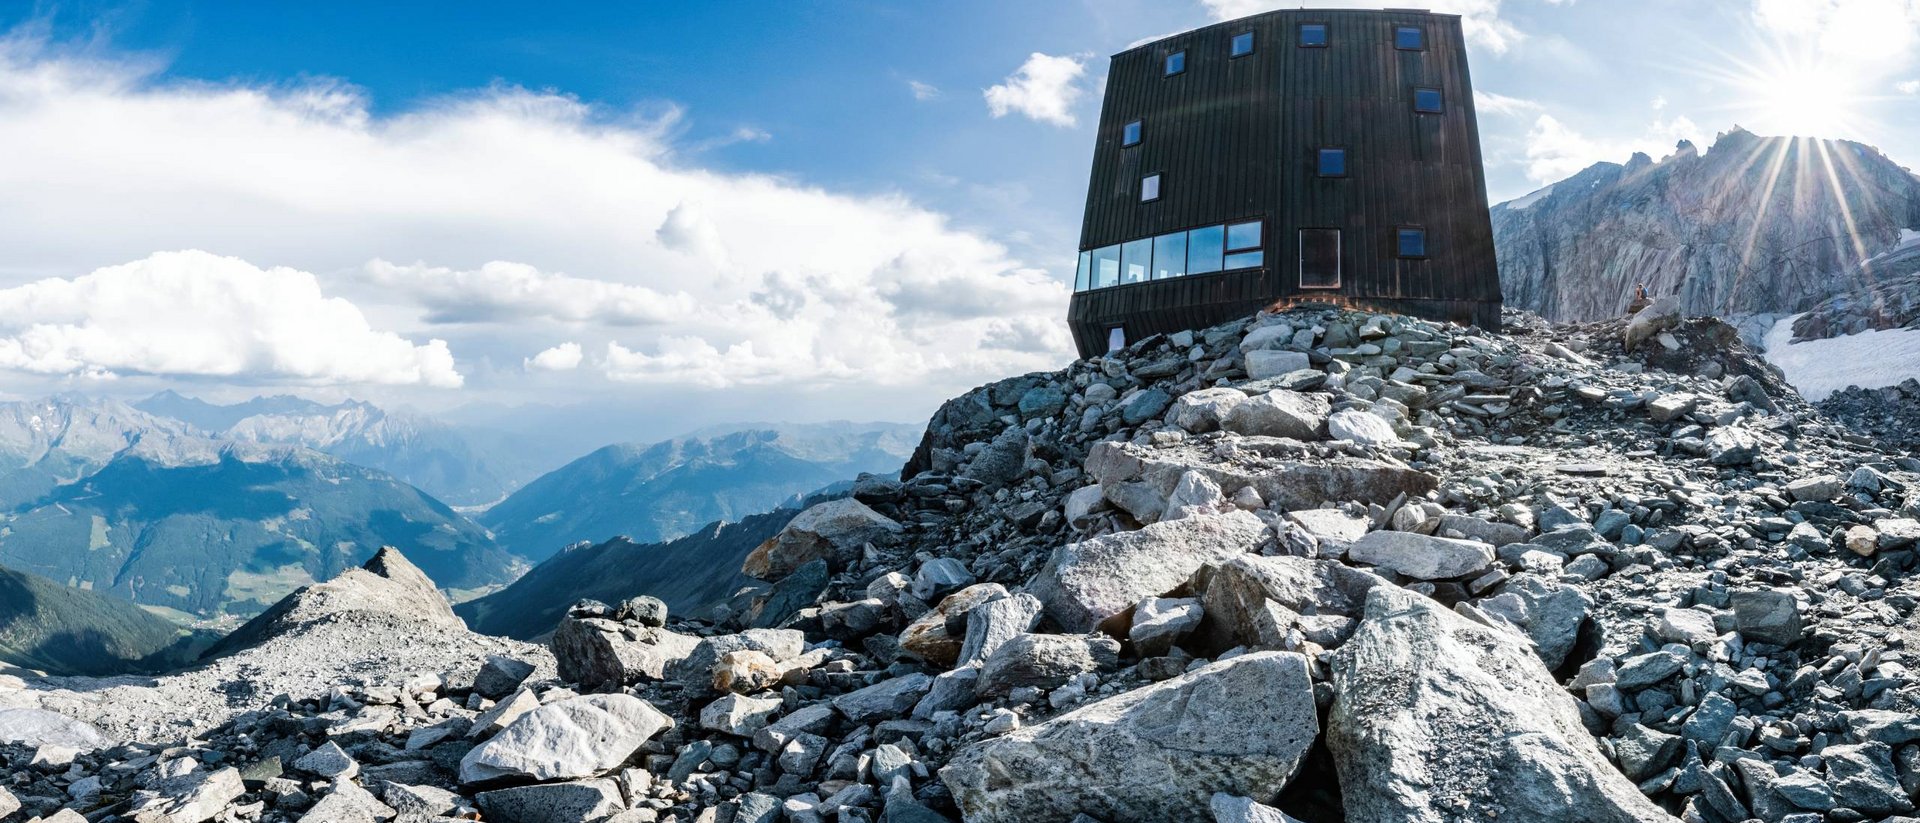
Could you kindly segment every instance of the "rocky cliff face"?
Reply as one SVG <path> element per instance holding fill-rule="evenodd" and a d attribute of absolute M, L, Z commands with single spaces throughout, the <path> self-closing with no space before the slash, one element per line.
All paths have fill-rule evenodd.
<path fill-rule="evenodd" d="M 1689 143 L 1659 162 L 1638 154 L 1624 166 L 1603 162 L 1527 198 L 1495 206 L 1492 211 L 1505 303 L 1563 321 L 1587 321 L 1622 315 L 1639 283 L 1656 296 L 1678 295 L 1687 314 L 1730 316 L 1803 311 L 1826 297 L 1866 289 L 1890 272 L 1865 262 L 1901 244 L 1902 230 L 1920 228 L 1920 180 L 1873 148 L 1851 142 L 1759 137 L 1736 127 L 1702 156 Z"/>
<path fill-rule="evenodd" d="M 71 765 L 40 768 L 27 732 L 0 755 L 27 815 L 74 810 L 146 821 L 468 819 L 495 821 L 954 821 L 1005 823 L 1333 821 L 1856 821 L 1910 814 L 1920 781 L 1920 685 L 1906 667 L 1920 596 L 1920 463 L 1858 442 L 1803 402 L 1721 322 L 1662 312 L 1586 326 L 1556 326 L 1513 312 L 1500 336 L 1402 318 L 1304 310 L 1142 341 L 1115 355 L 984 386 L 943 406 L 901 478 L 864 476 L 849 497 L 810 507 L 750 553 L 742 569 L 769 584 L 710 619 L 686 619 L 652 598 L 571 604 L 548 647 L 486 646 L 439 613 L 396 622 L 287 607 L 301 631 L 277 632 L 189 677 L 226 712 L 128 748 L 87 748 Z M 0 701 L 93 717 L 98 689 L 54 693 L 30 682 Z M 18 728 L 55 728 L 37 715 Z"/>

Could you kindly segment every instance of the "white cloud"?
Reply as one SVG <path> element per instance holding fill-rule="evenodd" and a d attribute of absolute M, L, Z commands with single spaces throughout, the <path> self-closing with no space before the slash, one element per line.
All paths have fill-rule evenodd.
<path fill-rule="evenodd" d="M 418 347 L 417 356 L 459 351 L 463 373 L 525 377 L 524 369 L 482 369 L 480 361 L 516 364 L 559 337 L 595 353 L 616 342 L 630 356 L 574 373 L 643 381 L 849 387 L 848 403 L 859 403 L 861 385 L 923 386 L 929 401 L 1006 374 L 1056 367 L 1072 355 L 1057 335 L 1049 352 L 1008 348 L 993 321 L 1063 325 L 1068 294 L 1063 277 L 1026 268 L 997 243 L 895 193 L 846 195 L 788 178 L 700 169 L 672 139 L 678 124 L 597 109 L 564 96 L 501 86 L 443 99 L 395 114 L 375 114 L 364 94 L 334 81 L 278 86 L 166 82 L 145 66 L 55 52 L 27 40 L 0 38 L 0 158 L 33 158 L 0 164 L 0 286 L 144 257 L 156 249 L 193 247 L 322 273 L 324 285 L 361 305 L 383 327 L 409 334 L 425 328 L 451 342 Z M 417 381 L 458 379 L 450 361 L 436 372 L 422 359 Z M 716 374 L 668 365 L 693 361 L 721 371 Z M 391 373 L 391 356 L 367 368 Z"/>
<path fill-rule="evenodd" d="M 916 80 L 908 80 L 908 86 L 915 100 L 924 101 L 932 100 L 939 97 L 941 93 L 940 89 L 931 84 Z"/>
<path fill-rule="evenodd" d="M 1756 22 L 1762 27 L 1798 43 L 1811 43 L 1825 60 L 1838 62 L 1859 70 L 1881 71 L 1912 64 L 1915 50 L 1920 48 L 1920 0 L 1753 0 L 1753 12 Z"/>
<path fill-rule="evenodd" d="M 1013 113 L 1018 113 L 1037 121 L 1063 127 L 1073 127 L 1078 122 L 1071 108 L 1086 91 L 1078 84 L 1085 71 L 1084 59 L 1073 56 L 1052 56 L 1036 52 L 1002 83 L 985 89 L 984 96 L 992 116 L 998 118 Z"/>
<path fill-rule="evenodd" d="M 1545 184 L 1559 181 L 1599 162 L 1625 162 L 1634 152 L 1643 152 L 1655 159 L 1670 155 L 1680 140 L 1690 140 L 1697 146 L 1705 143 L 1708 135 L 1689 119 L 1683 116 L 1667 120 L 1655 120 L 1639 135 L 1594 138 L 1580 133 L 1551 115 L 1541 114 L 1527 136 L 1526 159 L 1529 178 L 1536 183 Z"/>
<path fill-rule="evenodd" d="M 1920 95 L 1920 79 L 1914 79 L 1897 83 L 1896 88 L 1900 93 L 1908 95 Z"/>
<path fill-rule="evenodd" d="M 0 290 L 0 367 L 46 375 L 114 376 L 123 373 L 293 382 L 312 385 L 371 384 L 459 387 L 463 382 L 446 343 L 437 339 L 419 346 L 393 333 L 375 331 L 359 308 L 345 299 L 325 296 L 313 274 L 286 268 L 260 269 L 243 260 L 195 251 L 158 253 L 136 262 L 104 268 L 70 279 L 47 279 Z"/>
<path fill-rule="evenodd" d="M 551 371 L 569 371 L 577 368 L 583 361 L 583 350 L 581 345 L 575 342 L 566 342 L 540 352 L 524 361 L 524 367 L 530 370 Z"/>
<path fill-rule="evenodd" d="M 1435 12 L 1461 15 L 1463 33 L 1469 42 L 1498 54 L 1504 53 L 1526 37 L 1521 31 L 1500 16 L 1502 0 L 1431 0 L 1414 5 Z M 1300 8 L 1300 3 L 1280 0 L 1201 0 L 1215 20 L 1227 20 L 1284 8 Z M 1377 10 L 1383 7 L 1379 0 L 1316 0 L 1308 5 L 1314 8 L 1367 9 Z"/>
<path fill-rule="evenodd" d="M 1520 116 L 1542 111 L 1543 106 L 1535 101 L 1479 90 L 1475 90 L 1474 95 L 1476 112 Z"/>
<path fill-rule="evenodd" d="M 425 320 L 434 323 L 510 322 L 537 319 L 617 325 L 652 325 L 673 322 L 696 310 L 696 301 L 684 292 L 664 294 L 647 287 L 543 272 L 526 264 L 492 261 L 474 270 L 460 271 L 422 264 L 400 265 L 376 259 L 365 266 L 366 279 L 389 294 L 402 295 L 426 310 Z"/>
<path fill-rule="evenodd" d="M 1667 108 L 1670 101 L 1663 95 L 1656 95 L 1650 103 L 1650 107 L 1655 111 L 1661 111 Z"/>

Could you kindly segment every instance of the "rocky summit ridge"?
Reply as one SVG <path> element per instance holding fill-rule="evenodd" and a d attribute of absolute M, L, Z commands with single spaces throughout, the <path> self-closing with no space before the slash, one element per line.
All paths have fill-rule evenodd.
<path fill-rule="evenodd" d="M 899 478 L 863 476 L 849 496 L 812 505 L 747 556 L 742 569 L 762 583 L 692 620 L 649 598 L 572 604 L 543 648 L 474 637 L 448 618 L 396 555 L 274 608 L 205 668 L 115 688 L 184 702 L 170 736 L 106 722 L 107 746 L 45 714 L 0 714 L 0 819 L 161 823 L 477 819 L 489 821 L 1128 823 L 1135 821 L 1665 821 L 1811 823 L 1909 819 L 1920 782 L 1920 688 L 1909 671 L 1920 525 L 1920 461 L 1883 452 L 1806 405 L 1724 322 L 1682 318 L 1669 300 L 1627 319 L 1564 327 L 1510 311 L 1502 335 L 1393 316 L 1308 308 L 1138 342 L 1122 352 L 984 386 L 943 405 Z M 0 702 L 87 720 L 116 717 L 91 686 L 19 682 Z"/>

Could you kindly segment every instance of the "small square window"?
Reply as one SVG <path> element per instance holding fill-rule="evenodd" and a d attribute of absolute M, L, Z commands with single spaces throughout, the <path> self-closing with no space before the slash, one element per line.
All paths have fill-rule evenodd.
<path fill-rule="evenodd" d="M 1323 48 L 1328 46 L 1329 37 L 1327 24 L 1308 23 L 1299 25 L 1299 46 L 1307 48 Z"/>
<path fill-rule="evenodd" d="M 1142 139 L 1143 120 L 1136 120 L 1126 124 L 1123 128 L 1123 148 L 1139 144 Z"/>
<path fill-rule="evenodd" d="M 1164 76 L 1170 76 L 1177 75 L 1184 72 L 1185 54 L 1184 50 L 1169 54 L 1165 59 L 1164 70 Z"/>
<path fill-rule="evenodd" d="M 1108 353 L 1112 353 L 1120 351 L 1126 347 L 1126 336 L 1124 328 L 1116 326 L 1108 329 Z"/>
<path fill-rule="evenodd" d="M 1140 202 L 1148 202 L 1158 200 L 1161 195 L 1161 174 L 1152 174 L 1142 178 L 1140 193 Z"/>
<path fill-rule="evenodd" d="M 1414 91 L 1414 108 L 1417 113 L 1436 114 L 1443 113 L 1444 108 L 1442 90 L 1434 88 L 1421 88 Z"/>
<path fill-rule="evenodd" d="M 1262 223 L 1258 220 L 1228 225 L 1226 239 L 1226 251 L 1235 252 L 1261 248 L 1261 237 Z"/>
<path fill-rule="evenodd" d="M 1254 32 L 1248 31 L 1235 34 L 1231 40 L 1230 57 L 1238 57 L 1254 53 Z"/>
<path fill-rule="evenodd" d="M 1426 233 L 1424 229 L 1416 228 L 1400 228 L 1397 233 L 1397 256 L 1401 258 L 1418 259 L 1427 257 Z"/>
<path fill-rule="evenodd" d="M 1397 27 L 1395 35 L 1395 48 L 1402 50 L 1424 50 L 1424 30 L 1417 27 Z"/>
<path fill-rule="evenodd" d="M 1333 148 L 1318 149 L 1318 175 L 1322 177 L 1344 177 L 1347 173 L 1347 154 L 1345 149 Z"/>

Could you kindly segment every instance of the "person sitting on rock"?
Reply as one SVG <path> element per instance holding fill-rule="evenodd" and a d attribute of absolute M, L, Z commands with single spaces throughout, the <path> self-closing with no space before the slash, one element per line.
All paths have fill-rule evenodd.
<path fill-rule="evenodd" d="M 1643 282 L 1635 285 L 1634 296 L 1627 309 L 1627 314 L 1632 315 L 1647 307 L 1652 301 Z"/>

